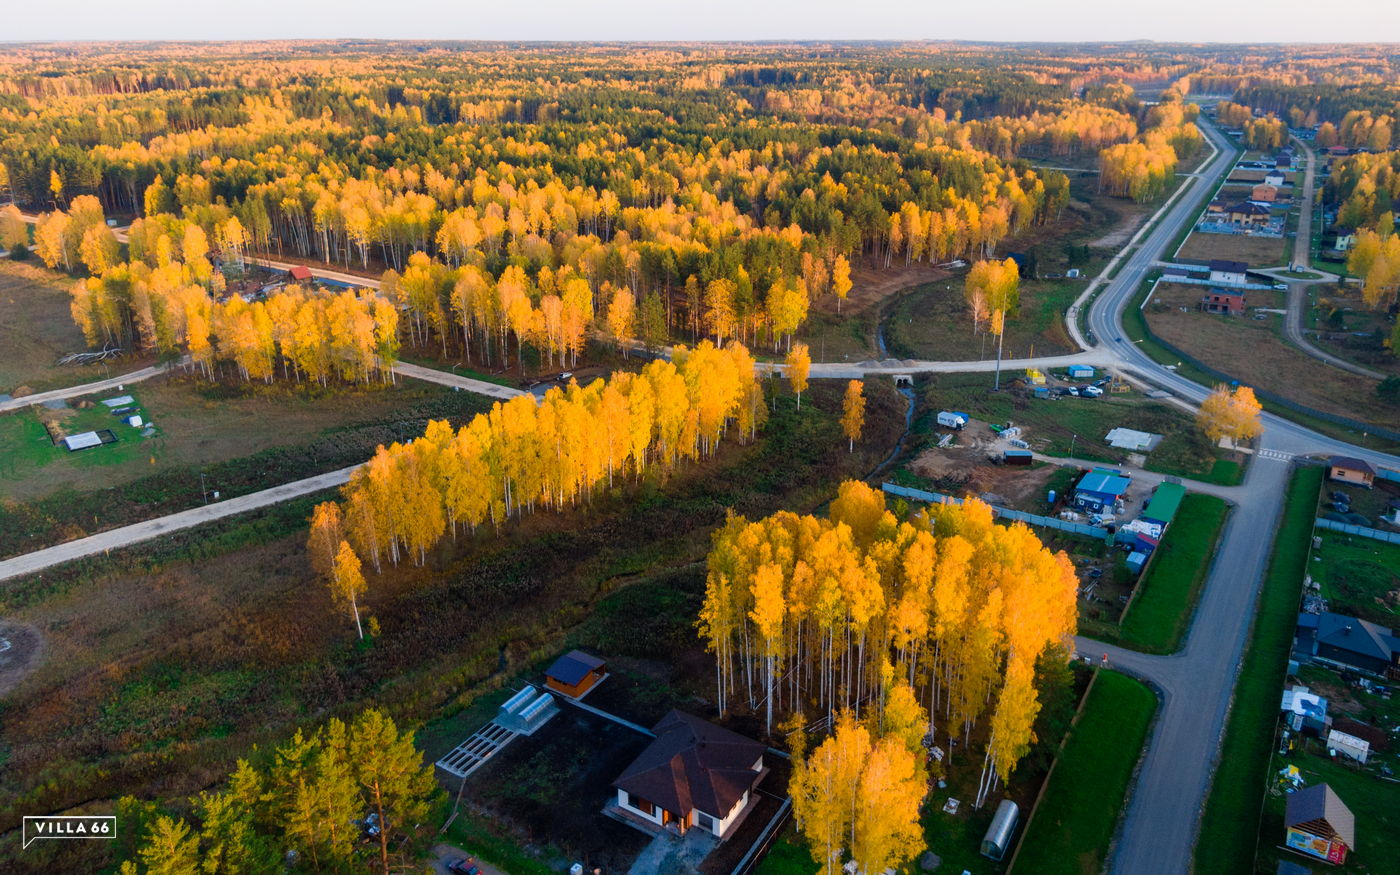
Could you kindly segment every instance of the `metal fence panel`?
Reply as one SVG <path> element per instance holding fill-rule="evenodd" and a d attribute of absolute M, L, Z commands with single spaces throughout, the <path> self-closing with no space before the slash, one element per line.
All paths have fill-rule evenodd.
<path fill-rule="evenodd" d="M 1079 535 L 1100 539 L 1106 536 L 1107 532 L 1102 528 L 1040 515 L 994 505 L 990 505 L 995 517 L 1006 520 L 1023 522 L 1029 525 L 1044 527 Z M 964 503 L 962 499 L 940 493 L 906 487 L 885 481 L 882 485 L 882 490 L 893 495 L 921 502 L 960 505 Z"/>
<path fill-rule="evenodd" d="M 1389 532 L 1376 529 L 1343 523 L 1333 520 L 1318 518 L 1315 525 L 1321 529 L 1359 536 L 1394 544 L 1400 544 L 1400 532 Z"/>

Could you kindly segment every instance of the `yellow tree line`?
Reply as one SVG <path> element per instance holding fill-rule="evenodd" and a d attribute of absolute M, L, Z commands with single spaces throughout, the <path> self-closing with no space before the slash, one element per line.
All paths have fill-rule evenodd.
<path fill-rule="evenodd" d="M 1049 551 L 1025 525 L 994 526 L 990 507 L 971 498 L 961 506 L 935 506 L 903 523 L 886 510 L 883 495 L 858 481 L 843 483 L 826 519 L 783 512 L 755 522 L 734 515 L 715 534 L 699 628 L 715 658 L 720 712 L 729 711 L 736 697 L 747 707 L 765 710 L 770 730 L 774 714 L 860 709 L 879 692 L 881 663 L 892 660 L 903 677 L 925 691 L 929 717 L 952 739 L 966 738 L 991 708 L 991 723 L 984 752 L 983 797 L 999 776 L 1003 781 L 1028 747 L 1039 704 L 1033 682 L 1037 660 L 1052 647 L 1066 646 L 1076 627 L 1076 577 L 1067 555 Z"/>
<path fill-rule="evenodd" d="M 336 529 L 317 536 L 321 567 L 340 541 L 340 519 L 350 544 L 379 571 L 385 558 L 396 564 L 407 554 L 421 565 L 428 549 L 446 536 L 490 522 L 493 526 L 541 507 L 559 509 L 590 499 L 596 486 L 655 468 L 670 472 L 680 461 L 710 456 L 731 426 L 744 441 L 752 439 L 767 414 L 749 350 L 734 342 L 722 349 L 704 341 L 693 350 L 677 346 L 672 361 L 653 361 L 640 374 L 620 373 L 585 387 L 552 388 L 538 404 L 530 395 L 497 404 L 456 431 L 445 421 L 430 422 L 423 436 L 408 443 L 382 446 L 342 489 L 341 514 L 318 512 L 317 519 L 334 520 Z"/>

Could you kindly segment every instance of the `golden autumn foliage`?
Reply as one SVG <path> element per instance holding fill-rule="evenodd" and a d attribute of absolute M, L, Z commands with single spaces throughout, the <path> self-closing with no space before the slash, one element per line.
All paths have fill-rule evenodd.
<path fill-rule="evenodd" d="M 498 403 L 456 431 L 444 421 L 430 422 L 423 436 L 409 443 L 382 446 L 342 489 L 344 526 L 351 544 L 378 569 L 385 558 L 396 564 L 406 553 L 421 565 L 429 548 L 447 535 L 488 522 L 495 526 L 540 507 L 558 509 L 590 500 L 596 487 L 652 468 L 668 472 L 682 461 L 708 457 L 731 428 L 742 442 L 753 439 L 766 414 L 751 355 L 737 342 L 722 350 L 707 341 L 692 349 L 676 347 L 671 361 L 652 361 L 640 374 L 620 373 L 585 387 L 552 388 L 540 401 L 529 395 Z"/>
<path fill-rule="evenodd" d="M 1261 431 L 1260 415 L 1262 408 L 1251 387 L 1240 385 L 1232 391 L 1226 386 L 1218 384 L 1202 403 L 1196 415 L 1197 424 L 1213 443 L 1227 438 L 1233 442 L 1249 440 L 1257 436 Z"/>
<path fill-rule="evenodd" d="M 853 379 L 849 381 L 843 397 L 843 414 L 841 420 L 842 431 L 848 439 L 848 451 L 853 452 L 854 443 L 860 438 L 864 423 L 865 401 L 862 381 Z"/>
<path fill-rule="evenodd" d="M 800 408 L 802 392 L 806 390 L 808 386 L 811 363 L 809 350 L 806 344 L 799 343 L 794 345 L 785 357 L 786 375 L 790 386 L 796 397 L 797 407 Z"/>
<path fill-rule="evenodd" d="M 993 525 L 990 507 L 972 498 L 960 506 L 938 505 L 902 523 L 886 510 L 883 495 L 858 482 L 843 483 L 826 519 L 783 512 L 755 522 L 733 515 L 716 534 L 709 558 L 706 596 L 699 620 L 701 634 L 716 657 L 717 696 L 722 713 L 738 704 L 779 714 L 819 710 L 831 715 L 845 708 L 859 714 L 882 688 L 882 663 L 891 662 L 898 676 L 914 683 L 928 716 L 952 739 L 966 738 L 990 711 L 991 723 L 984 751 L 988 782 L 1006 779 L 1031 742 L 1031 726 L 1039 707 L 1033 683 L 1035 662 L 1048 650 L 1065 645 L 1076 626 L 1076 576 L 1065 554 L 1049 552 L 1027 527 Z"/>

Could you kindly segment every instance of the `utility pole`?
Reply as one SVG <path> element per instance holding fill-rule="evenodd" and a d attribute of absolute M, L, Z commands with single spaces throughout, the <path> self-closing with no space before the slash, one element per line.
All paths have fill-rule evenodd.
<path fill-rule="evenodd" d="M 1070 451 L 1070 457 L 1073 458 L 1074 454 L 1075 443 L 1077 440 L 1077 434 L 1072 434 L 1072 439 Z"/>
<path fill-rule="evenodd" d="M 200 472 L 201 482 L 201 490 L 203 498 L 203 503 L 207 505 L 208 499 L 207 490 L 205 486 L 205 476 L 204 472 Z"/>

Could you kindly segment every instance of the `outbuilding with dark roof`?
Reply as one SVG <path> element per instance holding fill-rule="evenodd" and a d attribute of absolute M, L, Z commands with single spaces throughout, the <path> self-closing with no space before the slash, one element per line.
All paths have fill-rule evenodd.
<path fill-rule="evenodd" d="M 603 660 L 579 650 L 573 650 L 561 656 L 545 673 L 547 687 L 555 691 L 578 700 L 606 676 L 606 664 Z"/>
<path fill-rule="evenodd" d="M 1369 487 L 1374 483 L 1375 469 L 1365 461 L 1351 457 L 1339 456 L 1334 456 L 1328 459 L 1328 478 L 1334 481 Z"/>
<path fill-rule="evenodd" d="M 1334 864 L 1344 864 L 1348 851 L 1355 846 L 1354 816 L 1328 784 L 1318 784 L 1291 793 L 1287 801 L 1285 821 L 1286 834 L 1285 844 L 1288 848 Z"/>

